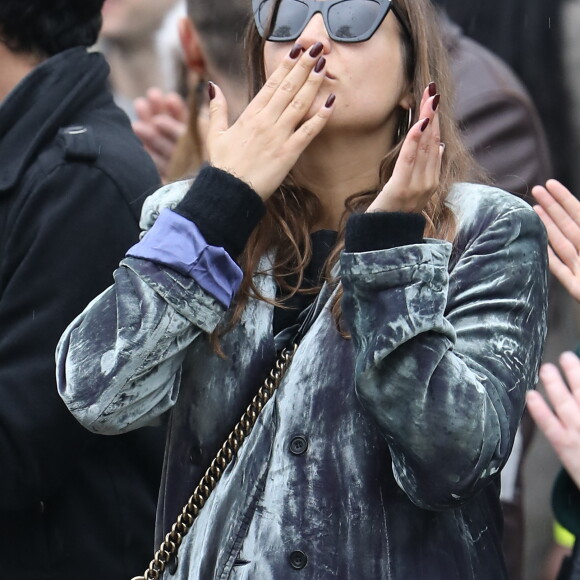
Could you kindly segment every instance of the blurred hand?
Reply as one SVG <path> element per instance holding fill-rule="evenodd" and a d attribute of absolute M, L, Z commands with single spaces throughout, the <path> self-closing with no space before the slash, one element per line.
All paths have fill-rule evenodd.
<path fill-rule="evenodd" d="M 163 93 L 159 88 L 152 88 L 147 91 L 146 96 L 135 99 L 134 104 L 138 119 L 133 122 L 133 129 L 142 142 L 145 148 L 152 158 L 158 170 L 163 181 L 166 182 L 169 165 L 179 139 L 186 133 L 189 114 L 188 108 L 182 97 L 175 92 Z"/>
<path fill-rule="evenodd" d="M 420 107 L 420 120 L 411 127 L 406 136 L 403 144 L 392 175 L 367 211 L 396 211 L 420 213 L 425 207 L 439 184 L 442 157 L 444 148 L 440 141 L 439 119 L 437 109 L 440 95 L 429 95 L 429 86 L 424 92 Z"/>
<path fill-rule="evenodd" d="M 324 127 L 332 112 L 334 99 L 330 99 L 310 118 L 306 117 L 320 91 L 325 75 L 325 59 L 303 52 L 294 46 L 294 59 L 290 54 L 286 55 L 279 66 L 272 74 L 264 86 L 233 125 L 229 127 L 226 99 L 217 85 L 210 85 L 210 118 L 206 144 L 208 159 L 211 164 L 236 176 L 247 183 L 265 200 L 278 188 L 305 149 Z"/>
<path fill-rule="evenodd" d="M 553 411 L 538 392 L 534 391 L 527 392 L 527 405 L 530 413 L 534 420 L 551 444 L 575 484 L 580 488 L 580 360 L 573 352 L 565 352 L 560 357 L 560 363 L 570 387 L 568 388 L 556 366 L 549 363 L 542 365 L 540 372 L 540 378 L 545 388 L 547 397 L 553 408 Z"/>
<path fill-rule="evenodd" d="M 549 253 L 549 266 L 551 271 L 560 281 L 576 301 L 580 302 L 580 203 L 568 189 L 556 180 L 548 180 L 545 187 L 536 185 L 531 192 L 538 203 L 534 208 L 546 227 L 550 244 Z"/>

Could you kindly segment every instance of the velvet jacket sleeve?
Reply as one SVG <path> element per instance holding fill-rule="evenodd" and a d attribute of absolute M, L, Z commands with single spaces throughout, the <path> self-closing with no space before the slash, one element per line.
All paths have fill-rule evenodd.
<path fill-rule="evenodd" d="M 264 213 L 263 205 L 256 193 L 236 178 L 213 168 L 205 168 L 182 200 L 174 205 L 175 211 L 161 216 L 139 244 L 130 249 L 114 275 L 114 284 L 89 304 L 62 336 L 57 351 L 57 377 L 59 392 L 69 409 L 84 426 L 97 433 L 122 433 L 150 423 L 173 406 L 179 393 L 181 366 L 188 346 L 201 335 L 211 333 L 222 319 L 241 280 L 241 272 L 232 258 L 244 247 L 245 240 Z M 237 228 L 223 227 L 235 218 Z"/>
<path fill-rule="evenodd" d="M 464 209 L 455 244 L 434 240 L 383 250 L 342 254 L 341 264 L 344 318 L 353 336 L 356 354 L 356 390 L 361 403 L 380 428 L 389 445 L 395 479 L 412 501 L 422 508 L 442 509 L 462 503 L 487 485 L 508 459 L 523 409 L 526 390 L 535 386 L 546 326 L 546 241 L 544 229 L 533 211 L 518 200 L 506 195 L 489 200 L 489 206 L 471 206 L 468 195 L 463 199 Z"/>

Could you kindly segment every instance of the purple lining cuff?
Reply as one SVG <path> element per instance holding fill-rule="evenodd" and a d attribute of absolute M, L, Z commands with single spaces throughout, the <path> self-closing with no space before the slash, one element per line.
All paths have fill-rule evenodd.
<path fill-rule="evenodd" d="M 208 245 L 204 238 L 194 223 L 169 209 L 165 209 L 160 214 L 152 228 L 148 231 L 141 241 L 128 250 L 127 256 L 145 259 L 171 268 L 194 279 L 205 291 L 212 295 L 228 309 L 230 304 L 241 283 L 243 275 L 241 269 L 223 248 Z"/>

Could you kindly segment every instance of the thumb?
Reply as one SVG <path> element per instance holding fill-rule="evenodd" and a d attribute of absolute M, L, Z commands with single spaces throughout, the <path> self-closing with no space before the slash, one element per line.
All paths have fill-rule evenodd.
<path fill-rule="evenodd" d="M 207 138 L 208 142 L 210 142 L 224 132 L 229 128 L 228 117 L 228 109 L 226 100 L 220 88 L 212 82 L 208 82 L 209 108 L 209 120 Z"/>

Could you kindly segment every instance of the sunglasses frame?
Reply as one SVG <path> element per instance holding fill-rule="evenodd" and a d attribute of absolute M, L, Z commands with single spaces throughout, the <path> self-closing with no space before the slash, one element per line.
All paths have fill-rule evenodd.
<path fill-rule="evenodd" d="M 275 0 L 252 0 L 254 21 L 261 37 L 272 42 L 290 42 L 296 40 L 304 30 L 314 15 L 318 13 L 322 15 L 327 32 L 330 38 L 336 42 L 349 43 L 354 43 L 363 42 L 371 38 L 391 9 L 409 39 L 411 36 L 409 30 L 393 4 L 392 0 L 372 0 L 382 8 L 384 12 L 373 27 L 363 34 L 353 38 L 337 38 L 331 31 L 328 22 L 328 13 L 331 8 L 338 4 L 348 1 L 349 0 L 328 0 L 324 1 L 316 0 L 279 0 L 278 8 L 282 2 L 296 2 L 307 5 L 309 9 L 304 25 L 297 34 L 290 37 L 275 37 L 271 35 L 267 38 L 265 37 L 266 31 L 262 25 L 259 18 L 260 8 L 268 1 L 275 2 Z"/>

